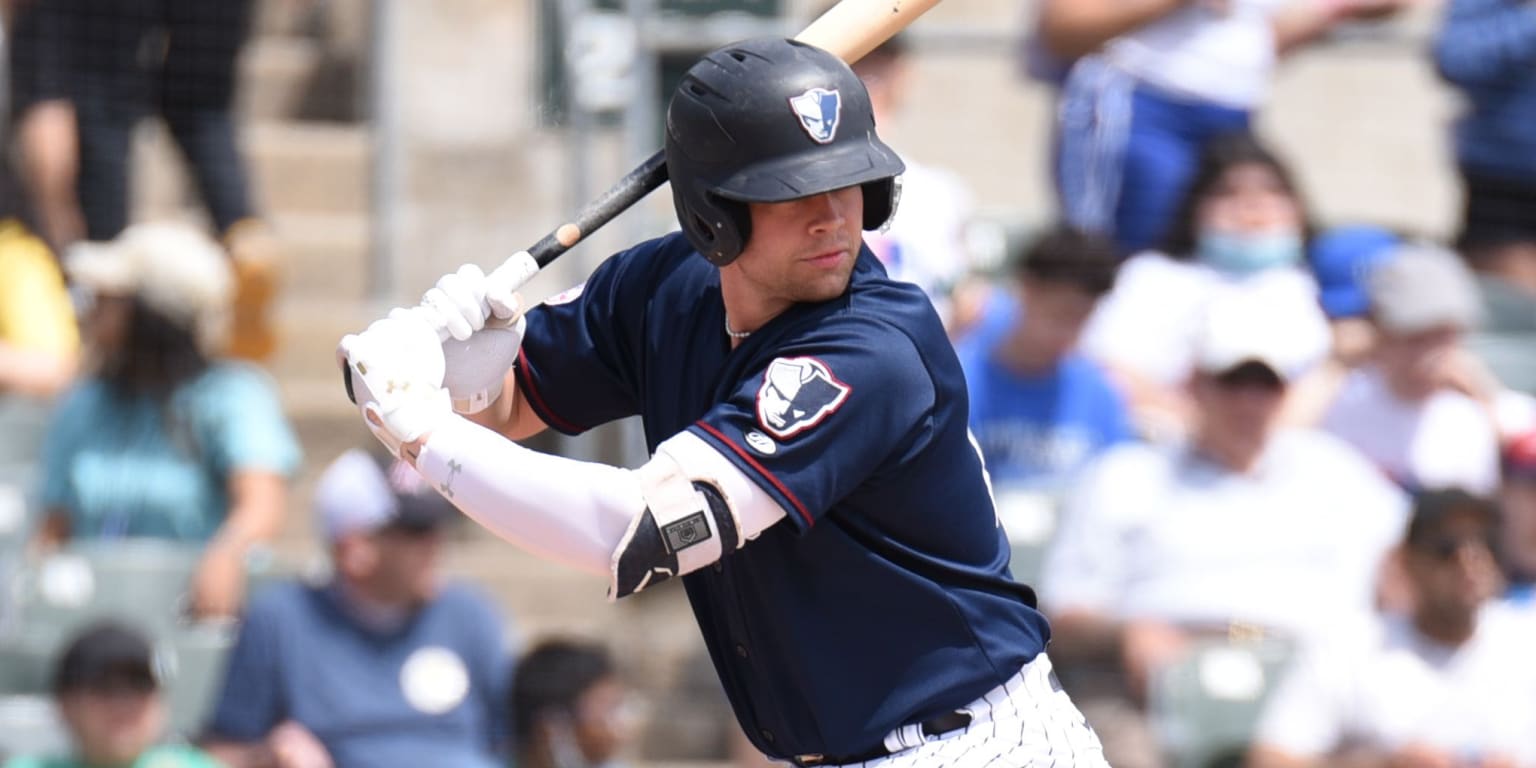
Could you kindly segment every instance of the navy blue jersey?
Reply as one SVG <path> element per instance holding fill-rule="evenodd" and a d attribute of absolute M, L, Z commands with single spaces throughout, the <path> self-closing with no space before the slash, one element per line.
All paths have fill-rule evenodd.
<path fill-rule="evenodd" d="M 693 610 L 737 717 L 756 746 L 768 755 L 851 754 L 870 749 L 897 727 L 957 709 L 1000 684 L 1043 650 L 1049 631 L 1030 590 L 1010 579 L 1006 539 L 997 522 L 978 453 L 968 437 L 966 392 L 962 372 L 937 316 L 919 288 L 890 280 L 868 249 L 861 250 L 847 292 L 830 302 L 794 305 L 732 349 L 726 335 L 718 269 L 697 255 L 680 234 L 642 244 L 607 261 L 594 272 L 579 295 L 531 311 L 517 373 L 521 391 L 545 423 L 568 434 L 639 413 L 649 448 L 687 429 L 711 444 L 778 501 L 788 517 L 719 563 L 683 577 Z"/>

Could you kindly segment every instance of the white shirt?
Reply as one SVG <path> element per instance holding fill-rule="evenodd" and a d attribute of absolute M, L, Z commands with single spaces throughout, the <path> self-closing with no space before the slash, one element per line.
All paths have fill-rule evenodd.
<path fill-rule="evenodd" d="M 866 233 L 866 241 L 885 265 L 891 278 L 916 284 L 937 303 L 943 303 L 949 290 L 969 269 L 969 261 L 964 239 L 966 226 L 972 214 L 973 197 L 959 176 L 949 171 L 906 160 L 906 170 L 902 175 L 899 201 L 890 225 L 883 231 Z"/>
<path fill-rule="evenodd" d="M 1320 757 L 1346 745 L 1389 751 L 1415 742 L 1437 747 L 1476 765 L 1476 758 L 1497 754 L 1514 758 L 1519 766 L 1536 766 L 1536 665 L 1531 654 L 1536 645 L 1536 622 L 1496 605 L 1483 608 L 1475 635 L 1459 649 L 1443 646 L 1426 639 L 1403 617 L 1376 618 L 1337 628 L 1323 643 L 1306 649 L 1295 661 L 1267 706 L 1257 730 L 1257 742 L 1300 757 Z"/>
<path fill-rule="evenodd" d="M 1195 348 L 1210 303 L 1218 297 L 1240 292 L 1253 298 L 1255 305 L 1265 306 L 1272 322 L 1284 328 L 1300 350 L 1295 357 L 1314 363 L 1323 360 L 1331 346 L 1331 332 L 1317 300 L 1315 280 L 1303 269 L 1290 267 L 1270 269 L 1242 277 L 1230 276 L 1198 262 L 1176 260 L 1157 252 L 1144 252 L 1126 261 L 1119 272 L 1114 290 L 1099 303 L 1084 332 L 1081 346 L 1087 354 L 1114 368 L 1127 369 L 1163 386 L 1180 386 L 1190 375 Z"/>
<path fill-rule="evenodd" d="M 1408 487 L 1424 488 L 1455 487 L 1487 496 L 1497 489 L 1499 474 L 1498 434 L 1487 413 L 1472 398 L 1453 390 L 1442 390 L 1420 403 L 1405 402 L 1392 394 L 1380 372 L 1371 366 L 1351 371 L 1322 421 L 1322 428 L 1351 444 L 1389 476 Z"/>
<path fill-rule="evenodd" d="M 1228 0 L 1225 13 L 1194 2 L 1159 20 L 1113 40 L 1105 48 L 1107 60 L 1140 80 L 1181 98 L 1196 99 L 1238 109 L 1254 109 L 1267 98 L 1277 58 L 1273 16 L 1288 0 Z"/>
<path fill-rule="evenodd" d="M 1084 609 L 1120 618 L 1146 617 L 1183 624 L 1220 626 L 1238 620 L 1301 635 L 1328 628 L 1340 617 L 1371 610 L 1376 574 L 1383 555 L 1401 537 L 1407 509 L 1404 496 L 1343 443 L 1317 431 L 1278 432 L 1253 472 L 1239 475 L 1198 457 L 1184 447 L 1135 444 L 1112 449 L 1091 466 L 1063 511 L 1060 533 L 1047 552 L 1040 582 L 1040 601 L 1050 610 Z"/>

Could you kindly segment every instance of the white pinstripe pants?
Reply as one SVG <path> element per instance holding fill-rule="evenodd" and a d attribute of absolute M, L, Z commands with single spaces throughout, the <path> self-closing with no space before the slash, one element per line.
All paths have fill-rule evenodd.
<path fill-rule="evenodd" d="M 1065 692 L 1053 683 L 1051 661 L 1043 653 L 1000 686 L 963 708 L 974 718 L 966 729 L 923 740 L 913 725 L 886 736 L 886 748 L 902 750 L 889 756 L 857 765 L 866 768 L 1109 768 L 1097 736 Z"/>

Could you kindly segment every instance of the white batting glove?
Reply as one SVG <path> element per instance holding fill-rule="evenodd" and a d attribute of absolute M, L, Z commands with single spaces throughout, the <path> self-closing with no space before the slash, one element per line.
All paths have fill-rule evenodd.
<path fill-rule="evenodd" d="M 452 339 L 463 341 L 489 324 L 507 326 L 515 324 L 521 318 L 521 300 L 510 285 L 485 274 L 476 264 L 466 264 L 454 272 L 443 276 L 434 287 L 424 294 L 421 305 L 435 313 Z"/>
<path fill-rule="evenodd" d="M 422 439 L 453 415 L 448 392 L 442 385 L 445 367 L 443 349 L 435 329 L 419 310 L 397 310 L 386 318 L 375 322 L 360 334 L 348 335 L 341 340 L 337 353 L 339 361 L 350 369 L 354 397 L 369 429 L 394 455 L 400 455 L 402 446 Z"/>

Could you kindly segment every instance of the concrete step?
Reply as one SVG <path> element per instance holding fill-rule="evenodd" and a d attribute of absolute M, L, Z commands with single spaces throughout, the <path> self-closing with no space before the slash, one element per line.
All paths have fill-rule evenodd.
<path fill-rule="evenodd" d="M 275 217 L 290 213 L 315 214 L 365 214 L 368 210 L 370 137 L 366 129 L 357 126 L 315 123 L 279 123 L 259 122 L 245 127 L 243 140 L 256 194 L 264 211 Z"/>
<path fill-rule="evenodd" d="M 240 135 L 257 209 L 270 217 L 297 214 L 366 215 L 369 206 L 368 195 L 370 136 L 361 126 L 325 123 L 259 122 L 242 126 Z M 202 207 L 183 161 L 164 125 L 151 119 L 143 123 L 135 137 L 132 186 L 133 211 L 136 219 L 159 218 Z"/>
<path fill-rule="evenodd" d="M 270 217 L 270 222 L 281 249 L 283 296 L 297 299 L 322 298 L 331 301 L 361 302 L 365 299 L 368 284 L 370 245 L 369 221 L 366 217 L 353 215 L 288 213 Z"/>
<path fill-rule="evenodd" d="M 341 122 L 356 122 L 363 118 L 363 107 L 359 59 L 354 53 L 334 49 L 317 40 L 298 37 L 268 37 L 253 41 L 242 52 L 240 64 L 240 84 L 237 94 L 237 112 L 246 120 L 264 121 L 287 120 Z"/>
<path fill-rule="evenodd" d="M 307 37 L 326 40 L 360 50 L 366 40 L 369 21 L 369 0 L 257 0 L 253 22 L 253 36 L 257 39 L 276 36 L 289 37 Z"/>
<path fill-rule="evenodd" d="M 329 418 L 345 415 L 355 418 L 356 412 L 346 397 L 335 358 L 335 349 L 342 336 L 364 328 L 381 314 L 379 310 L 362 302 L 316 297 L 295 297 L 284 295 L 278 302 L 273 315 L 279 341 L 278 349 L 268 366 L 279 385 L 285 407 L 295 417 Z"/>

